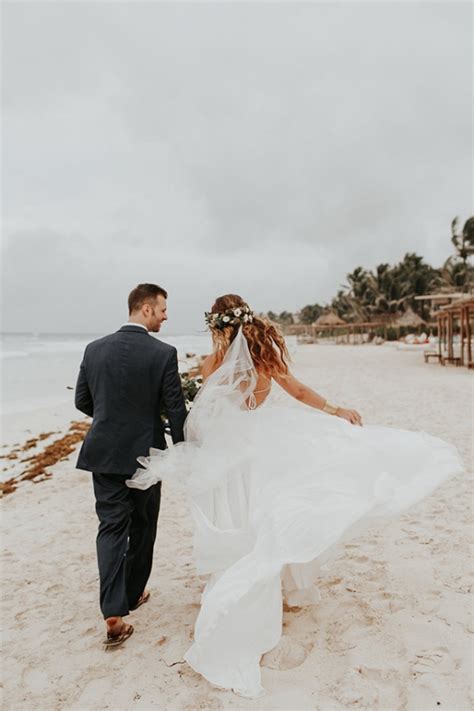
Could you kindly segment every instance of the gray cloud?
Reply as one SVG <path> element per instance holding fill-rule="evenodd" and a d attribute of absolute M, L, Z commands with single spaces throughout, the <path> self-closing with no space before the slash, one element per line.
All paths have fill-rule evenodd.
<path fill-rule="evenodd" d="M 137 281 L 154 280 L 170 289 L 170 331 L 201 328 L 201 314 L 218 292 L 241 291 L 256 309 L 295 309 L 309 302 L 328 300 L 355 265 L 399 260 L 406 251 L 417 251 L 438 266 L 450 252 L 449 222 L 456 213 L 466 218 L 471 208 L 472 183 L 471 172 L 471 7 L 466 3 L 35 3 L 6 3 L 4 13 L 4 219 L 5 245 L 3 328 L 17 330 L 106 330 L 122 319 L 127 292 Z"/>

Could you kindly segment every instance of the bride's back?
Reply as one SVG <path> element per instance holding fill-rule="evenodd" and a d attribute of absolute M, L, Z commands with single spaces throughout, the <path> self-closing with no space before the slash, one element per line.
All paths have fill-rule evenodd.
<path fill-rule="evenodd" d="M 256 371 L 258 376 L 256 384 L 248 403 L 249 409 L 254 409 L 263 403 L 270 393 L 272 384 L 272 377 L 265 373 Z M 212 353 L 205 358 L 202 365 L 201 374 L 203 379 L 203 383 L 221 366 L 215 353 Z"/>
<path fill-rule="evenodd" d="M 258 379 L 254 390 L 251 397 L 247 403 L 248 409 L 255 409 L 261 405 L 266 400 L 270 393 L 272 385 L 272 378 L 262 373 L 258 373 Z"/>

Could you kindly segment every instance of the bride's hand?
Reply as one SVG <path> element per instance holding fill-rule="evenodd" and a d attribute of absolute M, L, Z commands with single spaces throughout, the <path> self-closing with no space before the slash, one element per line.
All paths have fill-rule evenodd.
<path fill-rule="evenodd" d="M 339 407 L 337 411 L 336 416 L 340 417 L 347 420 L 352 424 L 362 426 L 362 419 L 360 414 L 355 410 L 351 409 L 347 409 Z"/>

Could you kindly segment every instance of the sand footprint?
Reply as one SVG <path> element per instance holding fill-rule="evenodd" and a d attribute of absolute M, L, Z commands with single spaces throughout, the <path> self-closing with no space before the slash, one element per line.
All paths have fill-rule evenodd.
<path fill-rule="evenodd" d="M 369 633 L 373 633 L 377 632 L 379 619 L 376 613 L 370 610 L 368 606 L 358 601 L 358 607 L 350 606 L 345 609 L 340 607 L 337 619 L 328 625 L 326 631 L 326 641 L 327 647 L 330 651 L 341 652 L 347 651 L 356 647 L 360 639 L 365 637 Z"/>
<path fill-rule="evenodd" d="M 384 590 L 383 590 L 371 596 L 371 601 L 374 603 L 377 610 L 382 610 L 394 613 L 403 609 L 409 607 L 409 602 L 396 593 Z"/>
<path fill-rule="evenodd" d="M 381 669 L 362 666 L 357 669 L 363 677 L 374 684 L 380 691 L 382 698 L 380 698 L 380 707 L 386 709 L 403 709 L 406 705 L 406 696 L 405 687 L 400 678 L 400 668 L 394 669 Z"/>
<path fill-rule="evenodd" d="M 63 592 L 65 590 L 64 585 L 60 584 L 56 584 L 51 586 L 46 589 L 46 594 L 50 595 Z"/>
<path fill-rule="evenodd" d="M 283 670 L 288 670 L 299 666 L 304 663 L 307 656 L 307 651 L 303 645 L 287 636 L 283 635 L 275 648 L 264 654 L 261 661 L 261 665 L 272 669 Z"/>
<path fill-rule="evenodd" d="M 474 574 L 468 573 L 463 575 L 455 577 L 451 583 L 444 583 L 449 587 L 453 588 L 457 592 L 466 594 L 471 592 L 474 585 Z"/>
<path fill-rule="evenodd" d="M 351 561 L 358 563 L 366 563 L 370 561 L 369 557 L 364 555 L 358 555 L 360 556 L 355 556 L 351 558 Z"/>
<path fill-rule="evenodd" d="M 334 697 L 347 708 L 353 708 L 374 709 L 378 708 L 378 694 L 375 685 L 368 679 L 363 676 L 361 670 L 355 669 L 351 669 L 346 673 L 332 692 Z"/>
<path fill-rule="evenodd" d="M 432 649 L 425 649 L 416 654 L 413 660 L 410 662 L 412 675 L 417 676 L 424 674 L 434 673 L 444 675 L 450 675 L 459 665 L 461 661 L 452 658 L 447 647 L 442 646 Z"/>
<path fill-rule="evenodd" d="M 431 591 L 426 591 L 416 602 L 416 608 L 418 612 L 422 614 L 433 615 L 439 610 L 442 603 L 442 598 L 439 590 L 435 590 Z"/>

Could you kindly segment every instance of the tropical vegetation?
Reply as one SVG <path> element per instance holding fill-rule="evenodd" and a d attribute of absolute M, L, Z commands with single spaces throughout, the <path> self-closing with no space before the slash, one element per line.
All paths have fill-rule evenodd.
<path fill-rule="evenodd" d="M 359 266 L 346 276 L 346 281 L 327 305 L 318 303 L 305 305 L 298 314 L 299 323 L 311 324 L 322 314 L 331 310 L 347 322 L 385 320 L 402 313 L 410 308 L 425 320 L 430 320 L 430 302 L 417 300 L 414 297 L 433 292 L 473 291 L 474 285 L 474 267 L 470 259 L 474 254 L 474 217 L 470 217 L 459 231 L 459 218 L 454 218 L 451 224 L 451 241 L 455 253 L 448 257 L 440 268 L 435 268 L 425 262 L 423 257 L 413 252 L 407 253 L 399 263 L 392 265 L 385 263 L 379 264 L 372 270 Z M 267 316 L 284 326 L 292 324 L 294 319 L 291 313 L 285 311 L 280 314 L 269 312 Z"/>

